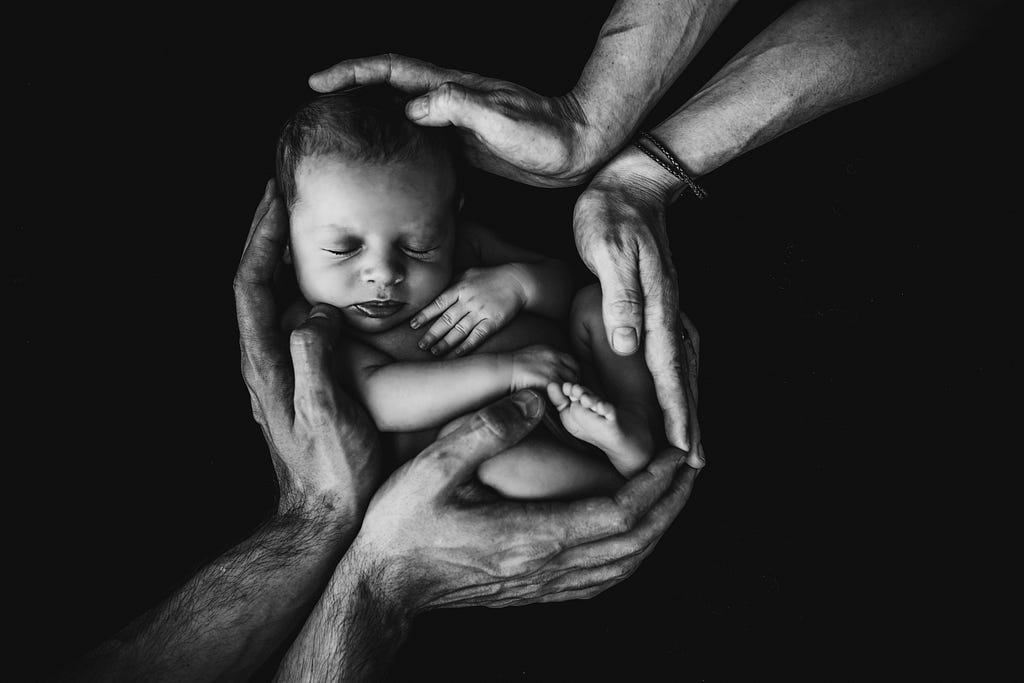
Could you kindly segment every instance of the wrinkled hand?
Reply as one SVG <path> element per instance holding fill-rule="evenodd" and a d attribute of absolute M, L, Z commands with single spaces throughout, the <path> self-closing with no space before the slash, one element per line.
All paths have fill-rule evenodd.
<path fill-rule="evenodd" d="M 684 464 L 687 454 L 671 446 L 659 454 L 613 496 L 569 502 L 517 502 L 466 495 L 472 490 L 470 482 L 479 464 L 517 442 L 536 426 L 543 411 L 543 401 L 532 392 L 523 391 L 481 410 L 394 473 L 374 496 L 358 536 L 343 560 L 345 570 L 358 572 L 375 597 L 391 602 L 387 607 L 410 616 L 432 608 L 474 606 L 498 607 L 593 597 L 629 577 L 649 554 L 685 505 L 699 471 Z M 695 328 L 684 316 L 686 368 L 681 379 L 691 396 L 696 397 L 698 363 Z M 696 424 L 696 402 L 689 402 L 691 424 Z M 701 443 L 694 443 L 703 460 Z"/>
<path fill-rule="evenodd" d="M 662 409 L 669 443 L 679 449 L 689 451 L 689 464 L 695 468 L 704 465 L 698 450 L 697 422 L 688 418 L 688 404 L 696 401 L 683 381 L 686 358 L 680 343 L 686 329 L 679 307 L 677 277 L 666 232 L 665 212 L 676 191 L 658 166 L 637 150 L 627 149 L 601 169 L 577 201 L 574 213 L 574 231 L 577 248 L 583 261 L 599 277 L 603 299 L 603 319 L 609 343 L 621 356 L 634 353 L 642 343 L 646 362 L 654 380 L 657 396 Z"/>
<path fill-rule="evenodd" d="M 459 131 L 468 160 L 472 165 L 492 173 L 534 186 L 562 187 L 580 184 L 603 157 L 578 100 L 571 93 L 560 97 L 543 96 L 510 82 L 445 68 L 401 55 L 386 54 L 343 61 L 310 77 L 310 87 L 320 92 L 330 92 L 358 85 L 386 83 L 400 90 L 419 96 L 408 103 L 406 110 L 408 118 L 418 124 L 428 126 L 455 126 Z"/>
<path fill-rule="evenodd" d="M 331 351 L 341 329 L 340 312 L 324 303 L 313 306 L 303 322 L 287 336 L 281 333 L 272 288 L 273 275 L 287 241 L 287 214 L 271 180 L 254 218 L 234 282 L 234 289 L 240 338 L 242 374 L 250 393 L 254 418 L 260 424 L 271 453 L 280 488 L 280 508 L 287 509 L 312 504 L 342 513 L 357 524 L 378 482 L 380 457 L 377 430 L 359 404 L 347 397 L 332 379 Z"/>
<path fill-rule="evenodd" d="M 517 391 L 523 389 L 544 389 L 550 381 L 560 385 L 564 382 L 577 382 L 579 377 L 579 365 L 571 355 L 540 344 L 536 344 L 511 352 L 511 382 L 510 391 Z"/>
<path fill-rule="evenodd" d="M 428 349 L 435 355 L 442 355 L 452 348 L 455 356 L 460 356 L 475 349 L 491 335 L 504 327 L 525 305 L 527 296 L 515 263 L 498 266 L 467 269 L 455 282 L 410 320 L 411 328 L 417 329 L 430 320 L 437 318 L 418 343 L 420 349 Z"/>

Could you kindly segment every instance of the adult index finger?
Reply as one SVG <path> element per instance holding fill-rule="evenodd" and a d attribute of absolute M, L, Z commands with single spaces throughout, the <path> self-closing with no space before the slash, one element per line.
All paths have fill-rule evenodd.
<path fill-rule="evenodd" d="M 569 571 L 596 567 L 631 558 L 642 558 L 652 550 L 655 543 L 679 514 L 691 494 L 694 482 L 701 470 L 684 465 L 669 476 L 660 496 L 637 521 L 636 525 L 627 532 L 602 538 L 568 548 L 557 556 L 548 566 L 564 568 Z M 673 457 L 677 460 L 686 455 L 677 451 Z"/>
<path fill-rule="evenodd" d="M 673 475 L 685 457 L 685 453 L 672 447 L 661 453 L 642 471 L 629 480 L 613 497 L 592 498 L 566 503 L 502 502 L 478 509 L 502 522 L 504 532 L 510 534 L 511 543 L 528 539 L 557 545 L 559 551 L 603 539 L 630 533 L 641 519 L 649 513 L 672 483 Z"/>
<path fill-rule="evenodd" d="M 360 85 L 375 84 L 388 84 L 400 90 L 418 94 L 434 88 L 447 81 L 457 80 L 459 72 L 442 68 L 427 62 L 397 54 L 390 53 L 381 55 L 344 60 L 329 68 L 311 75 L 308 81 L 311 88 L 319 92 L 325 93 Z"/>

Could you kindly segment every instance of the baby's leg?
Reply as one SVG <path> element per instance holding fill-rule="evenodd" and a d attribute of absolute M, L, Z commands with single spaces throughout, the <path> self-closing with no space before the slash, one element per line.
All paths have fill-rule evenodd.
<path fill-rule="evenodd" d="M 507 499 L 569 499 L 612 494 L 623 485 L 623 477 L 600 455 L 574 450 L 539 429 L 510 448 L 482 463 L 476 471 L 481 482 L 493 488 Z"/>
<path fill-rule="evenodd" d="M 626 477 L 631 476 L 647 464 L 655 446 L 655 435 L 662 433 L 662 418 L 652 379 L 641 351 L 625 357 L 615 354 L 608 343 L 602 319 L 601 291 L 598 285 L 591 285 L 580 290 L 574 299 L 570 322 L 572 348 L 583 366 L 584 382 L 604 393 L 605 399 L 585 385 L 566 383 L 560 386 L 553 383 L 548 386 L 548 395 L 558 410 L 564 426 L 574 436 L 596 446 L 606 453 L 617 470 Z"/>
<path fill-rule="evenodd" d="M 597 454 L 574 450 L 558 440 L 540 426 L 518 443 L 482 463 L 477 470 L 477 479 L 507 498 L 528 500 L 549 499 L 571 499 L 601 495 L 610 495 L 620 488 L 624 480 L 606 459 Z M 471 415 L 464 415 L 450 422 L 437 433 L 439 439 L 458 428 Z"/>

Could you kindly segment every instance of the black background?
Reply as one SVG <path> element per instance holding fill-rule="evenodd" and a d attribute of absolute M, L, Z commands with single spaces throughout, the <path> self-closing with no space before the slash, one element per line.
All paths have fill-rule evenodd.
<path fill-rule="evenodd" d="M 994 349 L 1005 337 L 994 322 L 1007 313 L 1009 233 L 1016 203 L 1005 162 L 1014 112 L 1007 89 L 1011 41 L 1005 15 L 957 57 L 911 82 L 813 122 L 703 178 L 709 200 L 680 199 L 669 214 L 683 306 L 702 332 L 701 421 L 710 464 L 675 524 L 633 578 L 590 601 L 502 610 L 472 609 L 432 612 L 419 618 L 393 669 L 396 680 L 851 679 L 947 661 L 945 616 L 964 599 L 951 590 L 950 557 L 968 552 L 958 503 L 979 453 L 1003 453 L 987 443 L 995 416 L 987 401 L 1003 371 Z M 13 459 L 31 466 L 25 475 L 12 471 L 12 486 L 29 499 L 15 506 L 17 597 L 25 603 L 23 663 L 39 674 L 82 652 L 156 602 L 218 552 L 248 535 L 274 502 L 273 473 L 240 376 L 231 282 L 252 212 L 273 169 L 273 144 L 284 117 L 307 96 L 306 75 L 346 57 L 392 51 L 521 83 L 542 93 L 559 94 L 574 84 L 611 4 L 547 2 L 486 3 L 273 10 L 232 17 L 176 13 L 63 16 L 15 60 L 22 97 L 8 142 L 25 152 L 8 264 L 12 295 Z M 580 285 L 591 276 L 575 260 L 569 219 L 579 188 L 543 191 L 477 173 L 469 179 L 469 209 L 510 238 L 576 262 Z M 647 121 L 652 125 L 673 111 L 788 2 L 741 3 Z"/>

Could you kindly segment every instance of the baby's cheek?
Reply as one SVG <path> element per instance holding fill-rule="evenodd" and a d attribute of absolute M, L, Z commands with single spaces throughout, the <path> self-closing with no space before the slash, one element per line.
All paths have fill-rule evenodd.
<path fill-rule="evenodd" d="M 425 304 L 430 302 L 443 292 L 450 282 L 452 274 L 450 264 L 438 263 L 422 264 L 418 267 L 414 277 L 410 278 L 411 292 L 416 300 Z"/>
<path fill-rule="evenodd" d="M 355 302 L 351 300 L 351 288 L 341 274 L 314 270 L 297 270 L 296 275 L 300 291 L 305 299 L 311 303 L 326 303 L 341 308 Z"/>

